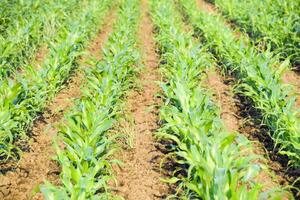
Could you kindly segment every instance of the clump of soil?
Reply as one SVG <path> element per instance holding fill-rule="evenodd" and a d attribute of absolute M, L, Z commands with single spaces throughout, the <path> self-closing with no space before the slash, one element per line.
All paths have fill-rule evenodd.
<path fill-rule="evenodd" d="M 293 87 L 294 93 L 295 93 L 297 97 L 295 105 L 295 108 L 299 108 L 300 106 L 300 75 L 293 71 L 288 71 L 284 73 L 282 79 L 283 83 L 289 84 L 293 86 L 294 88 Z"/>

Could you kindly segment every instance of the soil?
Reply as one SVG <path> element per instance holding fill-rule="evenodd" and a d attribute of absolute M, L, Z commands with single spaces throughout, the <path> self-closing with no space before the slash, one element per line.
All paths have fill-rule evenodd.
<path fill-rule="evenodd" d="M 127 100 L 127 107 L 130 108 L 129 114 L 133 116 L 133 129 L 130 134 L 133 141 L 132 148 L 121 151 L 116 158 L 122 161 L 124 165 L 118 166 L 114 166 L 117 181 L 114 187 L 115 193 L 127 200 L 150 200 L 166 198 L 168 191 L 168 187 L 159 179 L 163 177 L 159 168 L 160 161 L 164 154 L 159 151 L 155 146 L 156 142 L 153 135 L 158 128 L 158 110 L 154 105 L 161 104 L 161 99 L 154 97 L 160 90 L 156 81 L 159 81 L 161 77 L 158 72 L 159 58 L 155 51 L 155 47 L 153 31 L 153 27 L 147 12 L 148 10 L 148 3 L 146 0 L 142 0 L 142 5 L 141 9 L 142 13 L 142 18 L 139 29 L 139 36 L 141 43 L 141 49 L 143 49 L 143 64 L 145 66 L 139 76 L 140 83 L 143 88 L 139 91 L 136 90 L 129 94 Z M 126 130 L 121 131 L 126 133 Z"/>
<path fill-rule="evenodd" d="M 240 126 L 241 122 L 241 118 L 235 113 L 238 113 L 238 109 L 235 104 L 236 104 L 235 101 L 233 97 L 234 95 L 231 87 L 223 83 L 222 77 L 215 71 L 217 70 L 209 70 L 205 73 L 207 74 L 207 79 L 205 80 L 207 87 L 208 88 L 212 88 L 213 97 L 214 99 L 218 104 L 221 108 L 221 112 L 220 114 L 225 126 L 229 132 L 233 132 L 238 130 Z"/>
<path fill-rule="evenodd" d="M 48 47 L 44 44 L 37 49 L 37 51 L 32 60 L 29 61 L 28 66 L 31 66 L 35 68 L 33 69 L 40 70 L 44 62 L 43 61 L 45 60 L 49 53 L 49 51 Z M 17 69 L 17 73 L 21 75 L 25 75 L 23 74 L 26 73 L 26 72 L 24 67 L 21 67 Z M 14 79 L 17 77 L 15 76 L 11 77 Z"/>
<path fill-rule="evenodd" d="M 53 140 L 57 135 L 57 124 L 61 122 L 65 112 L 74 106 L 74 99 L 80 98 L 81 94 L 80 86 L 82 85 L 85 79 L 82 68 L 85 60 L 87 60 L 86 56 L 83 56 L 80 62 L 81 64 L 77 72 L 73 74 L 66 84 L 66 87 L 59 92 L 43 114 L 35 122 L 31 133 L 31 137 L 27 144 L 29 148 L 28 151 L 22 153 L 21 160 L 17 163 L 12 162 L 1 165 L 1 171 L 6 173 L 0 176 L 0 199 L 9 200 L 41 199 L 43 199 L 42 194 L 39 193 L 33 197 L 33 192 L 31 191 L 38 189 L 38 186 L 47 180 L 54 184 L 59 184 L 59 180 L 60 168 L 57 163 L 53 160 L 56 152 L 53 146 Z M 89 45 L 88 50 L 88 54 L 97 58 L 100 54 L 100 49 L 107 38 L 112 29 L 112 25 L 115 17 L 115 12 L 112 12 L 102 21 L 107 22 Z"/>
<path fill-rule="evenodd" d="M 210 3 L 209 3 L 204 0 L 196 0 L 196 2 L 197 6 L 206 11 L 209 13 L 213 13 L 212 14 L 216 12 L 216 10 L 215 6 Z"/>
<path fill-rule="evenodd" d="M 293 86 L 293 91 L 296 95 L 297 97 L 296 101 L 295 106 L 297 109 L 300 108 L 300 76 L 297 72 L 289 70 L 286 72 L 285 72 L 282 78 L 283 83 L 289 84 Z"/>
<path fill-rule="evenodd" d="M 39 70 L 41 67 L 41 65 L 45 59 L 48 55 L 49 54 L 49 50 L 47 46 L 46 45 L 42 45 L 38 50 L 35 56 L 35 60 L 34 58 L 32 63 L 31 64 L 31 65 L 36 67 Z"/>
<path fill-rule="evenodd" d="M 196 3 L 198 7 L 204 10 L 208 13 L 213 14 L 217 14 L 219 12 L 217 8 L 212 4 L 207 2 L 204 0 L 196 0 Z M 232 23 L 230 21 L 226 21 L 224 20 L 225 25 L 233 30 L 234 34 L 237 38 L 239 38 L 243 37 L 243 40 L 244 38 L 246 45 L 249 41 L 246 40 L 247 38 L 244 33 L 239 31 L 238 27 L 237 27 Z"/>

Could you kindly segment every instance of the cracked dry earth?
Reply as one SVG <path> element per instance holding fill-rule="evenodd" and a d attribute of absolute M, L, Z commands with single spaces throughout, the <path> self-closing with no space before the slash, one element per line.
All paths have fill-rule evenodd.
<path fill-rule="evenodd" d="M 143 0 L 141 9 L 142 11 L 142 18 L 141 20 L 138 34 L 141 42 L 140 46 L 143 51 L 143 63 L 144 67 L 138 78 L 141 82 L 142 87 L 142 91 L 134 91 L 128 95 L 127 100 L 128 113 L 133 117 L 133 128 L 132 132 L 133 144 L 131 149 L 124 150 L 117 155 L 117 159 L 122 161 L 123 165 L 114 167 L 116 174 L 117 183 L 114 187 L 116 194 L 127 200 L 144 200 L 165 199 L 168 194 L 168 186 L 160 180 L 163 176 L 160 172 L 160 160 L 164 155 L 156 147 L 156 142 L 153 137 L 154 134 L 158 127 L 158 109 L 153 106 L 162 102 L 155 95 L 160 91 L 157 82 L 161 78 L 158 72 L 159 58 L 155 51 L 155 45 L 153 31 L 153 27 L 148 12 L 148 2 Z"/>

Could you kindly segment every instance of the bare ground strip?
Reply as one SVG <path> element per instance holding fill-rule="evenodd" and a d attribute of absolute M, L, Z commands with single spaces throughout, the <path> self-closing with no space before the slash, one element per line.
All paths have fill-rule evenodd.
<path fill-rule="evenodd" d="M 166 184 L 161 181 L 162 175 L 159 168 L 160 160 L 164 155 L 156 147 L 156 142 L 153 135 L 158 128 L 158 110 L 154 105 L 160 104 L 161 100 L 155 96 L 160 90 L 157 81 L 160 81 L 160 75 L 158 71 L 159 59 L 158 55 L 155 52 L 155 46 L 153 30 L 153 26 L 148 15 L 148 4 L 147 0 L 142 0 L 142 7 L 141 5 L 142 17 L 139 29 L 139 38 L 141 42 L 140 46 L 143 51 L 143 63 L 144 67 L 138 78 L 139 78 L 142 89 L 133 91 L 128 95 L 127 104 L 128 114 L 133 117 L 133 127 L 129 128 L 132 139 L 132 147 L 121 151 L 116 157 L 124 163 L 120 166 L 114 166 L 117 182 L 116 186 L 114 188 L 117 195 L 121 196 L 127 200 L 136 200 L 140 199 L 147 200 L 162 199 L 166 198 L 168 188 Z"/>

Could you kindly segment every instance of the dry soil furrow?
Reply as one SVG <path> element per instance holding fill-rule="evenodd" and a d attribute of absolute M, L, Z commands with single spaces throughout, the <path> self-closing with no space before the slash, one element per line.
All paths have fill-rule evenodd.
<path fill-rule="evenodd" d="M 43 45 L 39 47 L 35 53 L 35 54 L 32 59 L 28 62 L 27 67 L 29 66 L 34 68 L 36 70 L 41 70 L 42 67 L 44 63 L 44 61 L 47 57 L 49 54 L 49 49 L 44 43 Z M 10 78 L 16 81 L 17 76 L 21 76 L 21 77 L 25 75 L 27 69 L 26 66 L 22 66 L 18 68 L 17 69 L 11 77 L 10 75 Z"/>
<path fill-rule="evenodd" d="M 49 54 L 49 49 L 47 45 L 44 44 L 39 47 L 33 60 L 29 63 L 30 65 L 35 67 L 35 69 L 40 70 L 42 66 L 42 64 L 45 59 Z M 22 69 L 21 68 L 20 73 L 23 73 Z"/>
<path fill-rule="evenodd" d="M 283 75 L 282 79 L 283 83 L 292 85 L 293 87 L 294 85 L 294 90 L 293 90 L 297 97 L 296 102 L 296 108 L 299 109 L 300 107 L 300 77 L 299 72 L 291 71 L 293 70 L 287 70 Z"/>
<path fill-rule="evenodd" d="M 29 151 L 23 152 L 21 160 L 17 163 L 10 163 L 9 170 L 5 175 L 0 176 L 0 199 L 13 200 L 22 200 L 29 199 L 32 195 L 32 190 L 36 188 L 46 180 L 48 180 L 55 184 L 59 184 L 59 177 L 60 169 L 56 162 L 52 159 L 56 153 L 52 143 L 57 134 L 57 130 L 56 126 L 63 118 L 64 113 L 74 105 L 74 99 L 80 98 L 81 94 L 80 86 L 84 83 L 85 77 L 82 69 L 89 56 L 100 58 L 102 45 L 108 39 L 108 34 L 112 31 L 113 27 L 112 25 L 115 18 L 115 11 L 113 11 L 103 20 L 105 23 L 95 37 L 90 43 L 87 49 L 87 54 L 81 58 L 79 69 L 72 75 L 65 88 L 61 90 L 47 108 L 45 113 L 35 122 L 32 131 L 32 137 L 28 143 L 29 147 Z M 38 194 L 33 199 L 42 199 L 42 195 Z"/>
<path fill-rule="evenodd" d="M 197 6 L 202 9 L 211 14 L 218 14 L 218 11 L 213 4 L 209 3 L 204 0 L 196 0 Z M 231 28 L 233 30 L 236 37 L 239 38 L 242 36 L 244 36 L 244 39 L 247 38 L 245 33 L 239 31 L 238 27 L 235 26 L 235 25 L 228 21 L 225 21 L 225 25 L 229 28 Z"/>
<path fill-rule="evenodd" d="M 141 82 L 142 90 L 140 91 L 134 91 L 128 95 L 127 102 L 129 109 L 130 107 L 129 114 L 133 116 L 133 125 L 132 132 L 130 133 L 133 140 L 132 148 L 130 149 L 124 150 L 117 155 L 117 159 L 121 160 L 125 164 L 119 167 L 115 166 L 114 167 L 117 180 L 117 184 L 115 187 L 116 194 L 121 196 L 127 200 L 149 200 L 165 198 L 168 190 L 166 184 L 163 184 L 160 179 L 162 176 L 159 171 L 159 159 L 164 155 L 156 149 L 153 135 L 158 127 L 157 123 L 159 119 L 158 116 L 158 111 L 155 107 L 149 111 L 149 107 L 162 102 L 154 96 L 160 91 L 159 87 L 156 82 L 160 80 L 160 77 L 158 71 L 159 60 L 158 56 L 155 52 L 155 48 L 153 29 L 150 19 L 147 13 L 148 9 L 148 3 L 146 0 L 142 0 L 142 5 L 141 10 L 142 14 L 142 18 L 139 29 L 139 36 L 141 43 L 141 49 L 143 49 L 143 63 L 145 67 L 140 74 L 139 78 Z"/>
<path fill-rule="evenodd" d="M 220 106 L 221 110 L 221 118 L 223 121 L 225 126 L 229 132 L 233 132 L 238 131 L 238 130 L 241 125 L 241 117 L 236 113 L 238 113 L 238 109 L 235 103 L 234 96 L 233 92 L 231 87 L 223 83 L 223 77 L 216 71 L 216 69 L 209 69 L 211 70 L 207 70 L 206 75 L 207 73 L 207 78 L 205 79 L 204 84 L 206 88 L 210 88 L 212 93 L 213 93 L 213 98 L 216 103 Z"/>

